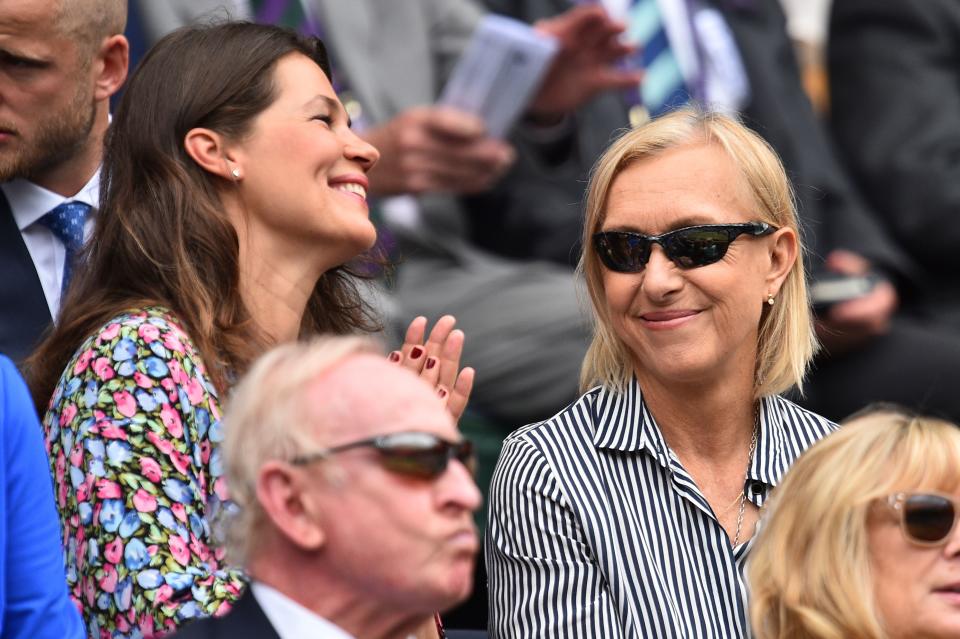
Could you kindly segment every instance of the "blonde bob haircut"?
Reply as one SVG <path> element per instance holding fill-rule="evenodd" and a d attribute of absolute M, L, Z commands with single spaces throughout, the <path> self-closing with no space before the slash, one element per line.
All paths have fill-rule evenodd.
<path fill-rule="evenodd" d="M 615 178 L 631 164 L 681 146 L 708 143 L 720 145 L 738 168 L 754 200 L 755 218 L 780 228 L 790 227 L 801 240 L 792 190 L 782 164 L 775 152 L 761 137 L 730 117 L 692 107 L 685 107 L 658 118 L 623 135 L 610 146 L 593 169 L 587 193 L 582 255 L 577 269 L 584 275 L 593 309 L 593 338 L 584 360 L 580 381 L 581 392 L 598 384 L 622 390 L 633 378 L 631 356 L 612 328 L 607 310 L 603 285 L 603 267 L 592 243 L 592 235 L 601 230 L 605 217 L 608 194 Z M 797 259 L 784 282 L 774 306 L 765 308 L 759 329 L 754 398 L 777 394 L 795 385 L 802 391 L 802 381 L 817 345 L 814 333 L 803 264 L 803 247 L 801 241 Z"/>
<path fill-rule="evenodd" d="M 257 360 L 234 390 L 224 416 L 225 438 L 223 446 L 227 484 L 235 507 L 226 521 L 217 523 L 224 529 L 218 531 L 225 540 L 230 559 L 238 565 L 243 565 L 258 545 L 262 528 L 267 516 L 258 501 L 256 491 L 258 475 L 263 465 L 269 460 L 291 460 L 303 451 L 315 449 L 318 445 L 315 434 L 317 428 L 306 391 L 310 384 L 351 356 L 367 353 L 382 354 L 384 350 L 373 339 L 354 336 L 319 337 L 306 341 L 289 343 L 272 349 Z"/>
<path fill-rule="evenodd" d="M 955 492 L 960 486 L 960 428 L 937 419 L 914 416 L 894 407 L 880 407 L 851 418 L 844 427 L 809 448 L 794 464 L 767 504 L 747 569 L 751 599 L 750 616 L 756 639 L 886 639 L 881 613 L 876 606 L 868 550 L 868 520 L 878 501 L 893 493 L 917 491 Z"/>

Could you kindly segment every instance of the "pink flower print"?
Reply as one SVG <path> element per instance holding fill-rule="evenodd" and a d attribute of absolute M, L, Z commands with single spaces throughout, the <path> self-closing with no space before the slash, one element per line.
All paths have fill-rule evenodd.
<path fill-rule="evenodd" d="M 101 380 L 106 381 L 115 377 L 115 372 L 112 366 L 111 366 L 109 358 L 105 357 L 99 357 L 93 363 L 93 369 L 95 373 Z"/>
<path fill-rule="evenodd" d="M 169 405 L 165 404 L 161 410 L 161 420 L 171 436 L 178 439 L 183 436 L 183 428 L 179 413 Z"/>
<path fill-rule="evenodd" d="M 200 445 L 201 451 L 201 463 L 205 465 L 208 463 L 211 451 L 211 446 L 209 440 L 203 440 Z"/>
<path fill-rule="evenodd" d="M 157 588 L 154 601 L 155 605 L 168 601 L 174 592 L 171 586 L 165 584 Z"/>
<path fill-rule="evenodd" d="M 77 502 L 85 502 L 89 499 L 90 489 L 90 484 L 85 481 L 76 489 L 75 496 Z"/>
<path fill-rule="evenodd" d="M 100 335 L 101 342 L 109 341 L 114 339 L 119 333 L 121 326 L 117 323 L 113 323 L 108 326 Z"/>
<path fill-rule="evenodd" d="M 170 550 L 173 557 L 178 563 L 184 566 L 187 566 L 190 560 L 190 552 L 185 542 L 180 536 L 176 534 L 170 537 L 169 544 Z"/>
<path fill-rule="evenodd" d="M 78 467 L 82 464 L 83 458 L 83 449 L 79 441 L 73 448 L 70 452 L 69 460 L 72 467 Z"/>
<path fill-rule="evenodd" d="M 94 412 L 94 418 L 97 423 L 106 419 L 106 413 L 103 411 L 99 409 L 95 409 Z"/>
<path fill-rule="evenodd" d="M 100 499 L 120 499 L 122 494 L 120 485 L 116 482 L 105 479 L 100 479 L 96 481 L 97 491 L 97 497 Z"/>
<path fill-rule="evenodd" d="M 176 470 L 183 474 L 187 474 L 190 464 L 190 458 L 186 455 L 176 450 L 172 450 L 169 455 L 170 458 Z"/>
<path fill-rule="evenodd" d="M 140 631 L 143 636 L 149 638 L 154 634 L 154 620 L 152 614 L 146 613 L 141 616 L 138 626 Z"/>
<path fill-rule="evenodd" d="M 133 500 L 136 510 L 140 512 L 153 512 L 157 510 L 157 499 L 147 491 L 141 488 L 134 495 Z"/>
<path fill-rule="evenodd" d="M 170 373 L 170 377 L 177 385 L 185 385 L 188 380 L 188 378 L 178 360 L 174 359 L 167 362 L 167 365 Z"/>
<path fill-rule="evenodd" d="M 117 615 L 116 620 L 116 629 L 121 633 L 127 633 L 130 629 L 130 625 L 126 619 L 126 618 L 121 615 Z"/>
<path fill-rule="evenodd" d="M 161 480 L 161 471 L 159 463 L 154 458 L 143 456 L 139 459 L 141 474 L 151 482 L 159 483 Z"/>
<path fill-rule="evenodd" d="M 143 323 L 138 330 L 138 335 L 147 343 L 155 341 L 159 338 L 159 328 L 150 323 Z"/>
<path fill-rule="evenodd" d="M 187 522 L 187 518 L 184 505 L 180 503 L 175 503 L 170 506 L 171 510 L 177 519 L 185 523 Z"/>
<path fill-rule="evenodd" d="M 221 501 L 225 501 L 229 499 L 229 493 L 224 476 L 215 480 L 213 489 L 215 493 Z"/>
<path fill-rule="evenodd" d="M 102 591 L 109 593 L 113 593 L 116 587 L 117 581 L 117 573 L 115 567 L 111 564 L 106 564 L 103 569 L 103 574 L 98 581 L 99 586 Z"/>
<path fill-rule="evenodd" d="M 75 404 L 69 401 L 60 413 L 59 424 L 62 427 L 71 422 L 75 417 L 77 413 L 77 408 Z"/>
<path fill-rule="evenodd" d="M 104 551 L 104 556 L 110 563 L 115 565 L 119 563 L 123 556 L 123 540 L 119 537 L 117 537 L 105 546 Z"/>
<path fill-rule="evenodd" d="M 163 334 L 163 340 L 164 346 L 172 351 L 179 353 L 184 353 L 184 348 L 180 339 L 172 330 Z"/>
<path fill-rule="evenodd" d="M 194 378 L 190 378 L 186 386 L 187 396 L 192 406 L 196 406 L 202 402 L 204 390 L 198 379 Z"/>
<path fill-rule="evenodd" d="M 147 547 L 147 551 L 150 557 L 154 557 L 157 553 L 159 549 L 159 545 L 153 544 Z"/>
<path fill-rule="evenodd" d="M 94 352 L 91 348 L 85 351 L 78 357 L 73 370 L 73 375 L 76 376 L 85 371 L 88 367 L 93 357 Z"/>
<path fill-rule="evenodd" d="M 210 416 L 211 415 L 213 421 L 220 421 L 221 417 L 218 404 L 214 400 L 209 403 Z"/>
<path fill-rule="evenodd" d="M 113 398 L 118 411 L 125 417 L 132 417 L 136 412 L 137 407 L 134 397 L 127 391 L 120 391 L 113 394 Z"/>
<path fill-rule="evenodd" d="M 162 454 L 168 454 L 173 448 L 172 443 L 160 437 L 157 433 L 151 431 L 147 433 L 146 437 Z"/>
<path fill-rule="evenodd" d="M 138 371 L 134 371 L 134 380 L 137 385 L 141 388 L 148 389 L 152 388 L 154 384 L 153 380 L 148 376 Z"/>
<path fill-rule="evenodd" d="M 100 431 L 100 434 L 107 439 L 118 439 L 127 440 L 128 436 L 125 430 L 108 422 L 104 422 Z"/>
<path fill-rule="evenodd" d="M 198 539 L 192 534 L 190 536 L 191 540 L 189 546 L 194 555 L 198 557 L 202 561 L 206 562 L 209 557 L 209 551 L 205 544 Z"/>

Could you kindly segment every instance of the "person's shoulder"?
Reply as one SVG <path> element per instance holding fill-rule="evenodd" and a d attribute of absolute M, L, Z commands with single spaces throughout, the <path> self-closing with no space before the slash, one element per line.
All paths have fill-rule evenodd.
<path fill-rule="evenodd" d="M 839 428 L 838 424 L 829 419 L 807 409 L 784 397 L 778 395 L 768 398 L 779 412 L 782 421 L 792 436 L 804 439 L 806 446 Z"/>
<path fill-rule="evenodd" d="M 559 433 L 563 433 L 569 436 L 579 434 L 583 436 L 592 438 L 594 425 L 592 417 L 598 398 L 604 391 L 603 387 L 599 386 L 586 391 L 577 399 L 549 418 L 523 426 L 514 431 L 504 440 L 505 444 L 517 442 L 529 442 L 544 436 L 549 437 Z"/>

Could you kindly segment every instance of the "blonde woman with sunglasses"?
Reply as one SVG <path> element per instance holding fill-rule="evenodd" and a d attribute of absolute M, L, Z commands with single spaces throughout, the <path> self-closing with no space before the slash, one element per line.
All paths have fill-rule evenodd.
<path fill-rule="evenodd" d="M 756 639 L 943 639 L 960 637 L 960 529 L 956 526 L 960 504 L 960 428 L 936 419 L 912 416 L 892 407 L 881 407 L 852 417 L 844 428 L 811 448 L 797 461 L 769 503 L 748 568 L 752 602 L 751 617 Z"/>
<path fill-rule="evenodd" d="M 835 425 L 779 396 L 800 384 L 815 346 L 796 214 L 787 177 L 775 152 L 757 135 L 730 117 L 684 108 L 625 134 L 608 149 L 595 168 L 588 191 L 582 267 L 593 308 L 594 336 L 581 373 L 582 397 L 551 419 L 522 428 L 507 438 L 492 483 L 486 544 L 490 592 L 490 628 L 492 637 L 704 637 L 742 639 L 749 635 L 745 587 L 741 572 L 764 498 L 801 451 L 833 429 Z"/>

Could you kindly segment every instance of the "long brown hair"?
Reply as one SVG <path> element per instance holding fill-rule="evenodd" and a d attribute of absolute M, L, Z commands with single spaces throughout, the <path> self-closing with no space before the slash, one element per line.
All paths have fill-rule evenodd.
<path fill-rule="evenodd" d="M 234 140 L 248 134 L 254 119 L 275 99 L 274 70 L 278 60 L 289 53 L 301 53 L 314 61 L 331 77 L 324 44 L 282 28 L 239 22 L 183 28 L 166 36 L 151 49 L 129 81 L 106 137 L 97 223 L 68 292 L 56 326 L 25 364 L 35 403 L 42 415 L 63 369 L 85 338 L 123 310 L 155 305 L 167 307 L 179 317 L 207 365 L 212 381 L 221 390 L 225 390 L 227 372 L 241 374 L 266 343 L 254 326 L 239 293 L 239 238 L 222 208 L 217 191 L 218 179 L 195 163 L 184 149 L 184 136 L 195 127 L 206 127 Z M 301 333 L 322 332 L 341 334 L 379 329 L 374 313 L 359 294 L 357 279 L 371 271 L 344 265 L 327 271 L 317 282 L 301 323 Z"/>

